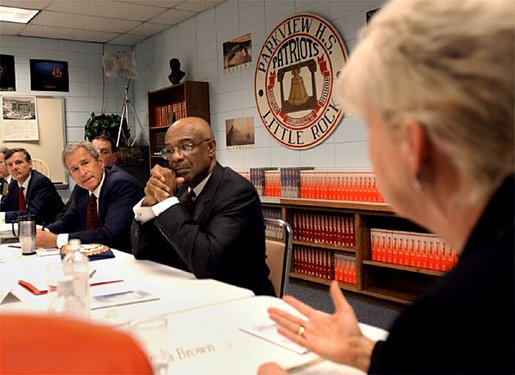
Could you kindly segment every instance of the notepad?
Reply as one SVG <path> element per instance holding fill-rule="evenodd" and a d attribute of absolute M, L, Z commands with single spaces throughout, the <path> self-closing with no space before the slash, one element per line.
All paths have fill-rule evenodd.
<path fill-rule="evenodd" d="M 279 334 L 277 330 L 278 325 L 274 323 L 258 325 L 253 325 L 243 324 L 240 326 L 240 330 L 275 344 L 299 354 L 303 354 L 308 353 L 307 349 L 293 342 L 287 338 Z"/>
<path fill-rule="evenodd" d="M 97 309 L 130 304 L 139 303 L 157 300 L 159 299 L 159 297 L 145 291 L 141 290 L 129 290 L 125 291 L 101 295 L 95 296 L 92 297 L 91 305 L 91 309 Z"/>

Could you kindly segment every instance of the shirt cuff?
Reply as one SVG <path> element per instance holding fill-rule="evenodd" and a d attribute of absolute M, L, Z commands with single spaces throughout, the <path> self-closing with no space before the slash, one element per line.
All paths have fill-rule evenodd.
<path fill-rule="evenodd" d="M 68 233 L 57 234 L 57 241 L 56 239 L 57 244 L 57 248 L 60 249 L 60 248 L 68 243 L 68 239 L 69 235 Z"/>
<path fill-rule="evenodd" d="M 158 203 L 153 206 L 142 206 L 143 199 L 141 200 L 133 207 L 133 211 L 135 215 L 135 220 L 143 224 L 153 219 L 158 216 L 163 212 L 174 205 L 179 204 L 179 201 L 177 197 L 173 196 L 166 199 Z"/>
<path fill-rule="evenodd" d="M 179 204 L 179 201 L 177 197 L 173 196 L 168 198 L 167 198 L 151 207 L 156 217 L 158 216 L 169 208 L 177 204 Z"/>

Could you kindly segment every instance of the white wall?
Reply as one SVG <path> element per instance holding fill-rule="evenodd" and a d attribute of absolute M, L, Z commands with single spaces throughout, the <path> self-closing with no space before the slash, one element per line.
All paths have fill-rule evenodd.
<path fill-rule="evenodd" d="M 248 33 L 252 33 L 253 55 L 257 56 L 268 33 L 285 18 L 298 12 L 309 12 L 322 16 L 332 23 L 341 34 L 349 52 L 354 47 L 358 29 L 366 24 L 366 11 L 382 6 L 383 0 L 321 0 L 317 1 L 297 0 L 229 0 L 135 46 L 138 74 L 130 93 L 136 110 L 145 129 L 148 125 L 147 91 L 171 85 L 168 79 L 170 58 L 178 57 L 188 80 L 208 81 L 210 93 L 211 123 L 216 135 L 218 147 L 218 157 L 221 163 L 239 169 L 262 166 L 311 166 L 327 169 L 371 169 L 366 150 L 366 125 L 357 117 L 346 117 L 324 143 L 312 149 L 301 151 L 287 149 L 277 143 L 264 128 L 257 114 L 253 91 L 254 64 L 248 69 L 225 74 L 223 70 L 222 43 Z M 104 113 L 120 113 L 123 102 L 123 83 L 121 78 L 104 78 L 102 74 L 102 57 L 105 52 L 131 50 L 126 47 L 48 39 L 6 36 L 0 36 L 0 53 L 15 55 L 16 73 L 16 95 L 48 95 L 65 97 L 67 141 L 84 140 L 84 126 L 92 111 L 99 115 L 104 105 Z M 31 92 L 30 87 L 29 59 L 48 59 L 68 61 L 70 84 L 70 91 L 66 93 L 54 92 Z M 256 148 L 251 150 L 227 151 L 225 141 L 225 119 L 254 116 L 256 131 Z M 129 116 L 132 136 L 140 130 L 135 128 L 134 119 L 131 112 Z"/>
<path fill-rule="evenodd" d="M 104 48 L 102 44 L 27 37 L 6 36 L 2 35 L 0 39 L 0 53 L 15 56 L 16 92 L 0 92 L 1 95 L 61 96 L 65 98 L 65 110 L 66 142 L 84 141 L 84 126 L 93 111 L 98 116 L 104 107 L 104 114 L 121 113 L 124 96 L 123 80 L 116 78 L 103 78 L 102 59 Z M 39 91 L 32 91 L 30 83 L 30 59 L 43 59 L 63 61 L 68 61 L 69 79 L 69 92 Z M 70 184 L 70 190 L 58 190 L 62 197 L 67 200 L 70 192 L 74 185 L 73 180 L 69 178 Z M 126 47 L 106 46 L 104 50 L 111 52 L 131 49 Z M 36 154 L 31 154 L 32 157 L 37 158 Z M 133 129 L 131 134 L 135 134 Z"/>
<path fill-rule="evenodd" d="M 283 1 L 261 0 L 230 0 L 213 9 L 209 10 L 135 46 L 139 75 L 135 83 L 135 105 L 142 121 L 148 126 L 147 92 L 170 85 L 168 79 L 170 58 L 177 57 L 181 62 L 181 69 L 187 73 L 186 80 L 209 81 L 211 116 L 211 124 L 216 136 L 219 162 L 240 170 L 261 166 L 313 166 L 326 169 L 371 169 L 366 149 L 366 126 L 358 117 L 345 117 L 338 127 L 324 143 L 312 149 L 302 151 L 286 149 L 273 139 L 263 126 L 256 110 L 253 87 L 255 60 L 249 69 L 225 74 L 223 70 L 222 43 L 251 32 L 253 56 L 257 56 L 269 32 L 285 18 L 296 13 L 309 12 L 322 16 L 332 23 L 342 36 L 349 52 L 355 44 L 358 30 L 366 24 L 366 11 L 379 7 L 385 2 L 378 0 L 366 0 L 352 1 L 344 0 L 326 1 L 287 0 Z M 256 149 L 227 151 L 225 137 L 225 119 L 254 116 L 256 141 Z"/>
<path fill-rule="evenodd" d="M 99 115 L 104 105 L 104 112 L 108 114 L 121 112 L 124 97 L 123 80 L 119 78 L 105 78 L 105 96 L 103 92 L 104 86 L 102 64 L 102 59 L 104 48 L 103 44 L 27 37 L 1 36 L 0 40 L 1 54 L 15 55 L 16 92 L 0 92 L 0 94 L 11 95 L 58 96 L 65 97 L 66 127 L 67 142 L 84 140 L 84 126 L 93 111 Z M 31 91 L 29 59 L 43 59 L 63 61 L 68 61 L 69 79 L 69 92 L 37 91 Z M 106 46 L 105 51 L 110 52 L 131 49 L 126 47 Z"/>

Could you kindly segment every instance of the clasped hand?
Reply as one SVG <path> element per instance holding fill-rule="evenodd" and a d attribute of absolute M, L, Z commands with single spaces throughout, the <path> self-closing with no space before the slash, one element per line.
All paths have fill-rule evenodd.
<path fill-rule="evenodd" d="M 168 168 L 159 165 L 155 165 L 150 172 L 150 177 L 146 184 L 144 191 L 145 195 L 143 202 L 143 206 L 151 206 L 162 201 L 171 196 L 175 195 L 177 189 L 177 185 L 184 182 L 184 177 L 177 177 L 174 171 Z"/>

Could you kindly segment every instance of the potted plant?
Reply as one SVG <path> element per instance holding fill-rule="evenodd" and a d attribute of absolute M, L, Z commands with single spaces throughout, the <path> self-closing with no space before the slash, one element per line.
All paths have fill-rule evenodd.
<path fill-rule="evenodd" d="M 91 116 L 86 123 L 85 128 L 85 139 L 92 141 L 96 136 L 103 135 L 110 135 L 115 141 L 118 139 L 118 135 L 121 119 L 120 115 L 114 114 L 109 115 L 103 114 L 97 116 L 95 113 L 91 113 Z M 119 146 L 125 147 L 129 145 L 130 135 L 130 130 L 128 127 L 126 119 L 124 119 L 122 127 L 122 133 L 120 137 Z"/>

